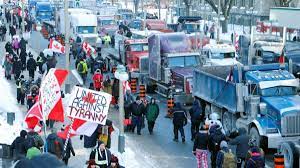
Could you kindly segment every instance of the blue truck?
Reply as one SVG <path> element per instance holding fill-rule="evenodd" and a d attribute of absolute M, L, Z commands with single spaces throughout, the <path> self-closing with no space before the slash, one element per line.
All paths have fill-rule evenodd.
<path fill-rule="evenodd" d="M 49 21 L 54 20 L 54 12 L 50 2 L 37 2 L 36 5 L 36 20 L 40 22 L 45 21 Z"/>
<path fill-rule="evenodd" d="M 237 128 L 243 127 L 247 129 L 250 136 L 258 141 L 259 145 L 264 148 L 279 149 L 284 154 L 285 160 L 285 167 L 299 167 L 300 137 L 300 97 L 297 93 L 297 89 L 299 85 L 299 80 L 295 78 L 293 74 L 286 70 L 286 66 L 277 64 L 267 64 L 261 65 L 244 66 L 240 65 L 230 66 L 211 66 L 194 69 L 193 74 L 193 96 L 200 100 L 207 115 L 213 112 L 220 115 L 224 130 L 229 133 Z"/>

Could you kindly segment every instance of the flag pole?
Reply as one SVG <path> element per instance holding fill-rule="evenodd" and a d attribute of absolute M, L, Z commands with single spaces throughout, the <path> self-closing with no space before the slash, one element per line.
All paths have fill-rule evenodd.
<path fill-rule="evenodd" d="M 68 132 L 64 146 L 63 153 L 63 158 L 66 154 L 66 152 L 65 152 L 67 148 L 68 141 L 69 141 L 72 128 L 74 121 L 74 117 L 73 119 L 72 117 L 71 122 Z"/>
<path fill-rule="evenodd" d="M 42 114 L 43 118 L 43 124 L 44 122 L 43 127 L 43 129 L 45 141 L 44 146 L 44 152 L 47 153 L 48 152 L 47 143 L 47 137 L 46 122 L 46 118 L 40 106 L 41 105 L 40 101 L 41 103 L 41 92 L 39 92 L 39 102 L 38 107 Z"/>

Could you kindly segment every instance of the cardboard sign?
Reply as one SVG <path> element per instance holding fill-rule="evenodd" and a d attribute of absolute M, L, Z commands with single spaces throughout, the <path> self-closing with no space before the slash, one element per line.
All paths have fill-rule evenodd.
<path fill-rule="evenodd" d="M 54 73 L 55 71 L 55 69 L 50 69 L 48 73 L 45 77 L 41 84 L 40 93 L 41 91 L 41 103 L 43 115 L 48 116 L 48 115 L 55 106 L 60 99 L 61 97 L 61 93 L 59 84 L 56 77 Z"/>
<path fill-rule="evenodd" d="M 69 102 L 67 109 L 67 116 L 91 122 L 100 124 L 105 125 L 108 113 L 109 107 L 112 97 L 111 95 L 104 92 L 100 92 L 75 86 L 72 92 L 70 97 Z"/>

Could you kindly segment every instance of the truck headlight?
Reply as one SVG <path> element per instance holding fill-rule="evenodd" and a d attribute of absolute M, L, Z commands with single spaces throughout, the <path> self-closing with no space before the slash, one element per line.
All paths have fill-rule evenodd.
<path fill-rule="evenodd" d="M 182 92 L 184 90 L 182 89 L 179 88 L 175 89 L 175 92 Z"/>

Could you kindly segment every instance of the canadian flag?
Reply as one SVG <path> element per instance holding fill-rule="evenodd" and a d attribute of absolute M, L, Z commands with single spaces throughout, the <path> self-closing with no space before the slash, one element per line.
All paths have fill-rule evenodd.
<path fill-rule="evenodd" d="M 70 138 L 71 137 L 78 135 L 82 135 L 91 136 L 94 132 L 97 129 L 98 125 L 97 123 L 94 123 L 86 121 L 79 119 L 74 119 L 71 131 L 70 128 L 71 128 L 71 124 L 67 125 L 64 131 L 58 132 L 57 135 L 62 138 L 65 139 L 66 139 L 69 132 L 70 131 Z"/>
<path fill-rule="evenodd" d="M 50 38 L 49 49 L 50 49 L 54 52 L 60 53 L 64 54 L 65 52 L 65 48 L 62 44 L 55 40 L 51 39 Z"/>
<path fill-rule="evenodd" d="M 40 92 L 40 103 L 42 108 L 42 112 L 45 117 L 52 120 L 64 122 L 64 110 L 62 102 L 61 93 L 60 88 L 61 90 L 61 86 L 66 78 L 68 74 L 68 71 L 63 69 L 57 69 L 51 68 L 48 73 L 44 79 L 41 85 Z"/>
<path fill-rule="evenodd" d="M 96 58 L 96 52 L 95 48 L 92 47 L 89 43 L 85 42 L 83 42 L 82 45 L 82 47 L 85 52 L 88 56 L 93 56 L 91 57 Z"/>
<path fill-rule="evenodd" d="M 38 106 L 40 106 L 38 102 L 36 102 L 27 113 L 25 117 L 25 121 L 27 125 L 27 127 L 30 129 L 34 129 L 38 124 L 39 126 L 39 121 L 42 121 L 43 119 L 42 113 L 41 111 L 41 107 Z"/>

